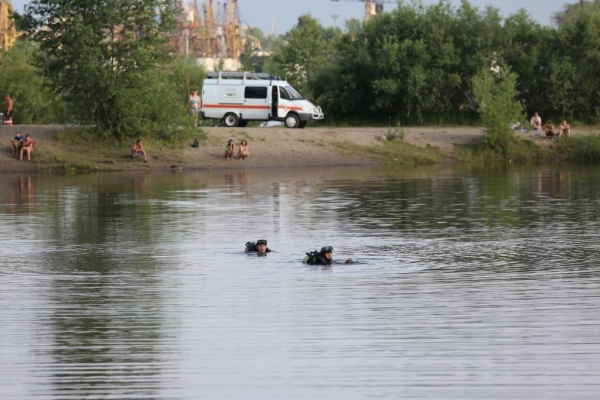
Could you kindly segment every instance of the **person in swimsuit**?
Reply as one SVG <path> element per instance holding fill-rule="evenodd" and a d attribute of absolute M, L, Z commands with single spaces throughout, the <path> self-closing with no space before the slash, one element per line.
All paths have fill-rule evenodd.
<path fill-rule="evenodd" d="M 29 163 L 31 154 L 34 150 L 35 143 L 34 142 L 31 138 L 29 134 L 26 134 L 20 151 L 20 160 L 24 159 L 23 158 L 23 153 L 26 152 L 27 154 L 27 160 Z"/>
<path fill-rule="evenodd" d="M 227 144 L 225 153 L 224 157 L 227 159 L 232 159 L 234 152 L 234 140 L 230 138 Z"/>
<path fill-rule="evenodd" d="M 134 159 L 137 157 L 142 157 L 143 162 L 146 163 L 147 161 L 147 156 L 143 144 L 141 140 L 137 140 L 132 149 L 132 158 Z"/>
<path fill-rule="evenodd" d="M 193 91 L 193 93 L 189 96 L 188 103 L 189 109 L 194 122 L 194 127 L 197 127 L 198 123 L 198 117 L 200 112 L 201 104 L 201 99 L 199 95 L 199 91 L 197 89 Z"/>
<path fill-rule="evenodd" d="M 567 121 L 568 120 L 563 120 L 559 128 L 559 135 L 560 137 L 565 136 L 570 136 L 570 126 Z"/>
<path fill-rule="evenodd" d="M 238 158 L 242 160 L 245 160 L 249 155 L 248 143 L 247 142 L 245 139 L 243 139 L 240 144 L 239 150 L 238 153 Z"/>
<path fill-rule="evenodd" d="M 6 107 L 5 110 L 4 123 L 7 124 L 12 124 L 13 110 L 13 101 L 8 93 L 6 93 L 5 96 Z"/>

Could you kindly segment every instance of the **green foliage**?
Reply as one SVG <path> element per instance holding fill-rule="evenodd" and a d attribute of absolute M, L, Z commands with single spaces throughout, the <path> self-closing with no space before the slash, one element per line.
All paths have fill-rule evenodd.
<path fill-rule="evenodd" d="M 388 128 L 385 138 L 388 141 L 393 141 L 398 140 L 403 141 L 404 139 L 405 133 L 403 129 L 401 129 L 399 125 L 395 128 Z"/>
<path fill-rule="evenodd" d="M 510 162 L 518 164 L 538 163 L 549 162 L 556 160 L 557 156 L 553 149 L 545 146 L 538 146 L 531 141 L 527 140 L 512 140 L 505 144 L 505 149 L 495 148 L 483 143 L 472 146 L 457 146 L 452 154 L 458 161 L 479 164 L 499 163 Z"/>
<path fill-rule="evenodd" d="M 312 97 L 312 93 L 310 89 L 310 84 L 317 70 L 325 64 L 333 53 L 336 36 L 325 30 L 312 16 L 304 15 L 298 18 L 298 24 L 291 29 L 286 35 L 286 44 L 276 50 L 271 61 L 268 66 L 269 71 L 274 74 L 286 77 L 289 83 L 305 96 Z"/>
<path fill-rule="evenodd" d="M 518 94 L 516 90 L 516 86 L 517 76 L 507 67 L 498 73 L 493 73 L 487 68 L 482 68 L 473 80 L 473 90 L 475 98 L 479 106 L 478 110 L 482 120 L 486 129 L 486 133 L 483 142 L 490 147 L 496 149 L 500 150 L 507 155 L 509 144 L 514 143 L 516 139 L 509 124 L 523 120 L 523 114 L 521 105 L 516 99 Z"/>
<path fill-rule="evenodd" d="M 154 86 L 160 93 L 151 93 L 151 89 L 138 86 L 150 83 L 151 78 L 161 77 L 160 66 L 168 63 L 171 59 L 167 46 L 170 40 L 168 34 L 174 28 L 176 4 L 171 0 L 142 0 L 132 3 L 124 3 L 118 0 L 83 0 L 75 2 L 65 2 L 58 0 L 34 0 L 26 6 L 25 18 L 28 32 L 33 40 L 38 42 L 45 57 L 38 64 L 57 92 L 61 94 L 72 107 L 75 118 L 82 123 L 94 122 L 101 133 L 113 135 L 118 138 L 130 137 L 149 127 L 153 130 L 146 134 L 161 136 L 182 118 L 185 113 L 161 114 L 167 118 L 148 122 L 145 126 L 137 125 L 156 107 L 150 104 L 166 90 L 158 82 Z M 132 112 L 140 112 L 136 117 Z"/>
<path fill-rule="evenodd" d="M 596 163 L 600 162 L 600 135 L 589 135 L 570 137 L 563 137 L 558 141 L 556 146 L 561 159 L 568 162 L 579 163 Z"/>
<path fill-rule="evenodd" d="M 592 1 L 586 0 L 580 0 L 575 3 L 565 3 L 563 10 L 554 14 L 553 19 L 561 29 L 566 25 L 574 23 L 583 15 L 587 15 L 598 14 L 600 11 L 600 1 L 596 0 Z"/>
<path fill-rule="evenodd" d="M 36 49 L 35 45 L 26 40 L 19 40 L 14 47 L 9 50 L 0 52 L 0 88 L 2 93 L 9 93 L 14 102 L 14 116 L 13 120 L 15 124 L 48 124 L 61 123 L 67 120 L 65 104 L 60 96 L 51 91 L 47 80 L 43 77 L 38 68 L 33 65 L 34 56 Z"/>

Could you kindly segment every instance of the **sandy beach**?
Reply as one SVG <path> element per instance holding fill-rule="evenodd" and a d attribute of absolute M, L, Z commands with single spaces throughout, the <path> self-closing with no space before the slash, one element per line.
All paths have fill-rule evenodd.
<path fill-rule="evenodd" d="M 0 125 L 0 137 L 5 146 L 0 155 L 0 171 L 32 171 L 54 165 L 84 162 L 100 170 L 162 170 L 171 168 L 190 169 L 288 168 L 292 167 L 370 165 L 381 161 L 368 157 L 369 152 L 360 150 L 381 146 L 387 133 L 396 129 L 373 127 L 346 128 L 308 127 L 304 129 L 288 129 L 280 126 L 247 128 L 203 127 L 209 137 L 197 148 L 171 149 L 162 144 L 144 141 L 149 159 L 146 165 L 138 159 L 132 161 L 128 148 L 110 149 L 100 146 L 88 148 L 59 142 L 56 136 L 57 131 L 65 128 L 57 126 L 38 126 L 28 125 L 12 126 Z M 403 129 L 405 142 L 420 147 L 432 146 L 440 149 L 444 157 L 451 158 L 454 146 L 474 143 L 480 140 L 483 134 L 483 127 L 408 127 Z M 36 143 L 36 148 L 31 162 L 20 161 L 11 155 L 9 142 L 17 130 L 32 136 Z M 236 159 L 228 160 L 223 157 L 226 143 L 230 138 L 234 139 L 237 149 L 241 140 L 245 139 L 249 142 L 250 157 L 244 161 Z M 518 132 L 519 136 L 544 143 L 540 133 Z M 348 151 L 346 144 L 352 144 L 353 151 Z M 573 135 L 582 133 L 574 129 Z"/>

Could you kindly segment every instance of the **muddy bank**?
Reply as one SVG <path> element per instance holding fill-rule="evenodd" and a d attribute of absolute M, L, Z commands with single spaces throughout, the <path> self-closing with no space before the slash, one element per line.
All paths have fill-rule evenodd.
<path fill-rule="evenodd" d="M 187 146 L 183 149 L 169 148 L 162 144 L 144 141 L 149 156 L 147 164 L 131 159 L 128 145 L 117 148 L 95 144 L 79 145 L 62 143 L 57 138 L 57 131 L 64 127 L 27 125 L 17 126 L 0 126 L 0 140 L 4 145 L 4 150 L 0 152 L 0 171 L 34 171 L 62 165 L 88 165 L 90 169 L 107 170 L 163 170 L 171 168 L 192 169 L 286 168 L 321 166 L 348 166 L 371 165 L 383 161 L 374 157 L 368 150 L 381 146 L 390 130 L 386 128 L 329 128 L 325 127 L 298 129 L 288 129 L 284 127 L 233 128 L 215 127 L 203 128 L 208 136 L 197 149 Z M 454 146 L 477 142 L 483 136 L 483 129 L 475 127 L 416 127 L 402 129 L 404 142 L 420 147 L 438 147 L 445 158 L 451 157 Z M 16 130 L 32 136 L 37 144 L 31 163 L 20 161 L 11 156 L 9 143 Z M 230 138 L 234 139 L 237 149 L 241 139 L 247 139 L 250 149 L 250 157 L 244 161 L 236 159 L 228 160 L 223 157 L 226 143 Z M 533 133 L 519 133 L 517 135 L 542 142 L 540 135 Z M 574 130 L 573 134 L 583 133 Z M 350 144 L 353 151 L 347 150 Z"/>

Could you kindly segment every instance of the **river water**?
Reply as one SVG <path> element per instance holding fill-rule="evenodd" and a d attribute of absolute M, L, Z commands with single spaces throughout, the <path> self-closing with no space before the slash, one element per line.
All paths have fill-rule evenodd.
<path fill-rule="evenodd" d="M 432 168 L 267 170 L 101 174 L 77 176 L 5 175 L 0 176 L 0 398 L 5 399 L 189 399 L 588 399 L 600 398 L 600 273 L 599 260 L 600 170 L 596 167 L 538 167 L 476 168 L 436 166 Z M 335 260 L 355 259 L 357 264 L 312 267 L 300 264 L 305 252 L 333 245 Z M 243 254 L 245 242 L 265 238 L 273 251 L 266 258 Z"/>

